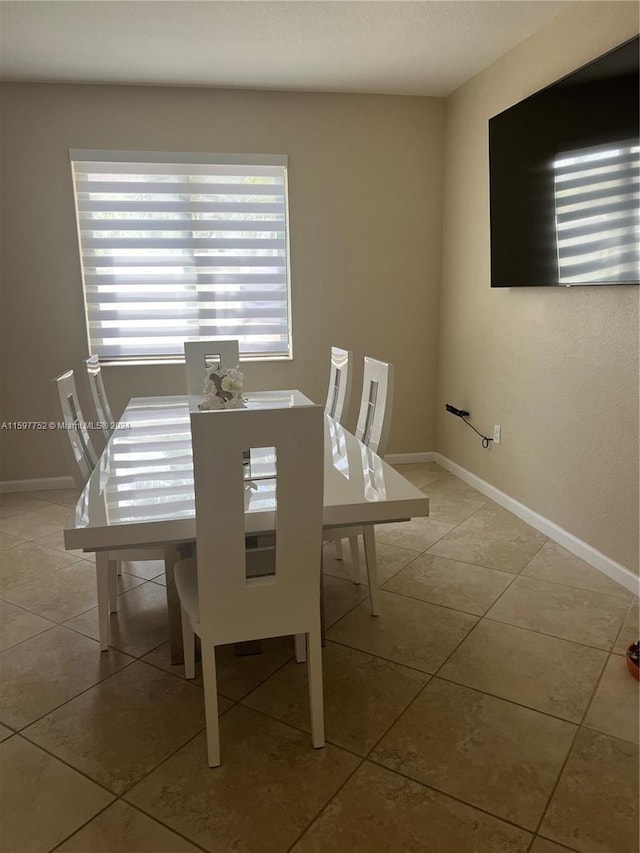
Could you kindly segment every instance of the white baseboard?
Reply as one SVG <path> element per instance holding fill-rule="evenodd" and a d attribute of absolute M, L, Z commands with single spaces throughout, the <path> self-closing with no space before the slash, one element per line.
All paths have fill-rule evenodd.
<path fill-rule="evenodd" d="M 77 487 L 71 475 L 58 477 L 44 478 L 24 480 L 0 481 L 0 493 L 15 492 L 22 492 L 46 490 L 67 489 Z"/>
<path fill-rule="evenodd" d="M 454 474 L 474 488 L 559 544 L 619 584 L 638 596 L 640 579 L 634 573 L 547 518 L 537 513 L 487 482 L 438 453 L 434 453 L 434 462 Z"/>
<path fill-rule="evenodd" d="M 387 454 L 384 458 L 387 463 L 392 465 L 418 463 L 432 462 L 436 461 L 436 452 L 418 452 L 415 453 Z"/>

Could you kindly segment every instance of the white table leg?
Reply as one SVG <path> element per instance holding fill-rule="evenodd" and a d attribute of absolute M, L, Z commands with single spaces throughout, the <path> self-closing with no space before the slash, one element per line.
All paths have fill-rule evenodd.
<path fill-rule="evenodd" d="M 115 613 L 118 609 L 118 571 L 120 564 L 118 561 L 113 560 L 109 560 L 108 576 L 109 578 L 109 613 Z"/>
<path fill-rule="evenodd" d="M 165 546 L 165 571 L 167 603 L 169 627 L 170 659 L 173 666 L 184 662 L 182 635 L 181 609 L 179 597 L 176 589 L 173 570 L 175 563 L 182 557 L 176 545 Z"/>
<path fill-rule="evenodd" d="M 306 644 L 307 634 L 296 634 L 294 636 L 295 658 L 297 663 L 305 662 L 307 658 Z"/>
<path fill-rule="evenodd" d="M 321 640 L 320 635 L 320 626 L 316 625 L 307 635 L 308 658 L 307 662 L 308 670 L 309 693 L 312 734 L 312 740 L 314 748 L 322 748 L 325 744 L 324 721 L 323 684 Z"/>
<path fill-rule="evenodd" d="M 98 605 L 99 627 L 99 638 L 101 651 L 107 651 L 109 648 L 109 625 L 110 621 L 109 582 L 110 563 L 108 552 L 96 552 L 95 556 L 96 566 L 97 593 Z"/>
<path fill-rule="evenodd" d="M 350 550 L 352 563 L 352 567 L 351 578 L 352 582 L 359 585 L 361 581 L 359 553 L 358 535 L 349 537 Z"/>
<path fill-rule="evenodd" d="M 364 547 L 367 566 L 369 590 L 372 616 L 377 616 L 379 611 L 378 606 L 379 597 L 378 592 L 377 569 L 374 529 L 374 525 L 364 525 L 363 532 Z"/>

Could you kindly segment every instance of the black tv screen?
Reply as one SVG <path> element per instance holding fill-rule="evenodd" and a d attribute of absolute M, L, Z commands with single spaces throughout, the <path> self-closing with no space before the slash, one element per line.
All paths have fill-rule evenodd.
<path fill-rule="evenodd" d="M 639 97 L 639 38 L 635 38 L 489 120 L 491 267 L 491 287 L 601 285 L 640 284 L 639 188 L 640 184 Z"/>

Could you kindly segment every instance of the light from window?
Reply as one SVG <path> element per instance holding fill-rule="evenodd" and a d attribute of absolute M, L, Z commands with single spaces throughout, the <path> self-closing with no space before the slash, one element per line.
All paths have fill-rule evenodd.
<path fill-rule="evenodd" d="M 640 210 L 638 203 L 640 184 L 640 148 L 637 143 L 622 143 L 565 153 L 553 163 L 557 253 L 559 282 L 563 284 L 596 283 L 611 283 L 628 281 L 631 273 L 639 274 L 640 262 Z"/>
<path fill-rule="evenodd" d="M 287 158 L 283 156 L 175 154 L 144 152 L 71 151 L 89 345 L 89 350 L 105 360 L 181 356 L 185 339 L 238 339 L 241 356 L 291 357 L 291 339 L 287 201 Z"/>

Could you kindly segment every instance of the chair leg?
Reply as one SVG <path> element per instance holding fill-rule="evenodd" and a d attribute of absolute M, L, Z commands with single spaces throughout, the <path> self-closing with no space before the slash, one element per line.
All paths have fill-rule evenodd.
<path fill-rule="evenodd" d="M 324 580 L 323 563 L 323 559 L 321 556 L 320 586 L 320 626 L 321 646 L 326 647 L 326 632 L 325 615 L 324 592 Z"/>
<path fill-rule="evenodd" d="M 307 660 L 306 647 L 306 634 L 294 634 L 295 653 L 296 663 L 302 663 Z"/>
<path fill-rule="evenodd" d="M 99 639 L 101 651 L 107 651 L 109 647 L 109 574 L 110 563 L 107 552 L 96 552 L 95 556 L 96 568 L 97 593 L 99 624 Z"/>
<path fill-rule="evenodd" d="M 185 674 L 185 679 L 191 679 L 195 678 L 195 635 L 187 612 L 181 606 L 181 619 L 183 646 Z"/>
<path fill-rule="evenodd" d="M 216 673 L 215 648 L 210 642 L 202 637 L 201 649 L 205 702 L 205 713 L 207 738 L 208 760 L 209 766 L 216 767 L 220 765 L 220 754 L 217 685 Z"/>
<path fill-rule="evenodd" d="M 352 570 L 351 579 L 353 583 L 360 584 L 361 580 L 359 555 L 358 536 L 351 536 L 349 539 L 350 549 L 352 564 Z"/>
<path fill-rule="evenodd" d="M 336 555 L 336 560 L 342 560 L 343 558 L 342 543 L 342 539 L 336 539 L 334 540 Z"/>
<path fill-rule="evenodd" d="M 109 613 L 115 613 L 118 609 L 118 577 L 117 573 L 118 565 L 117 561 L 109 559 L 108 564 L 109 604 Z"/>
<path fill-rule="evenodd" d="M 363 535 L 365 554 L 367 567 L 371 612 L 373 616 L 378 616 L 378 603 L 379 599 L 377 575 L 377 568 L 374 527 L 373 525 L 365 525 L 363 528 Z"/>
<path fill-rule="evenodd" d="M 309 695 L 312 736 L 312 741 L 314 748 L 321 748 L 325 745 L 324 722 L 323 687 L 322 656 L 319 624 L 307 634 Z"/>

